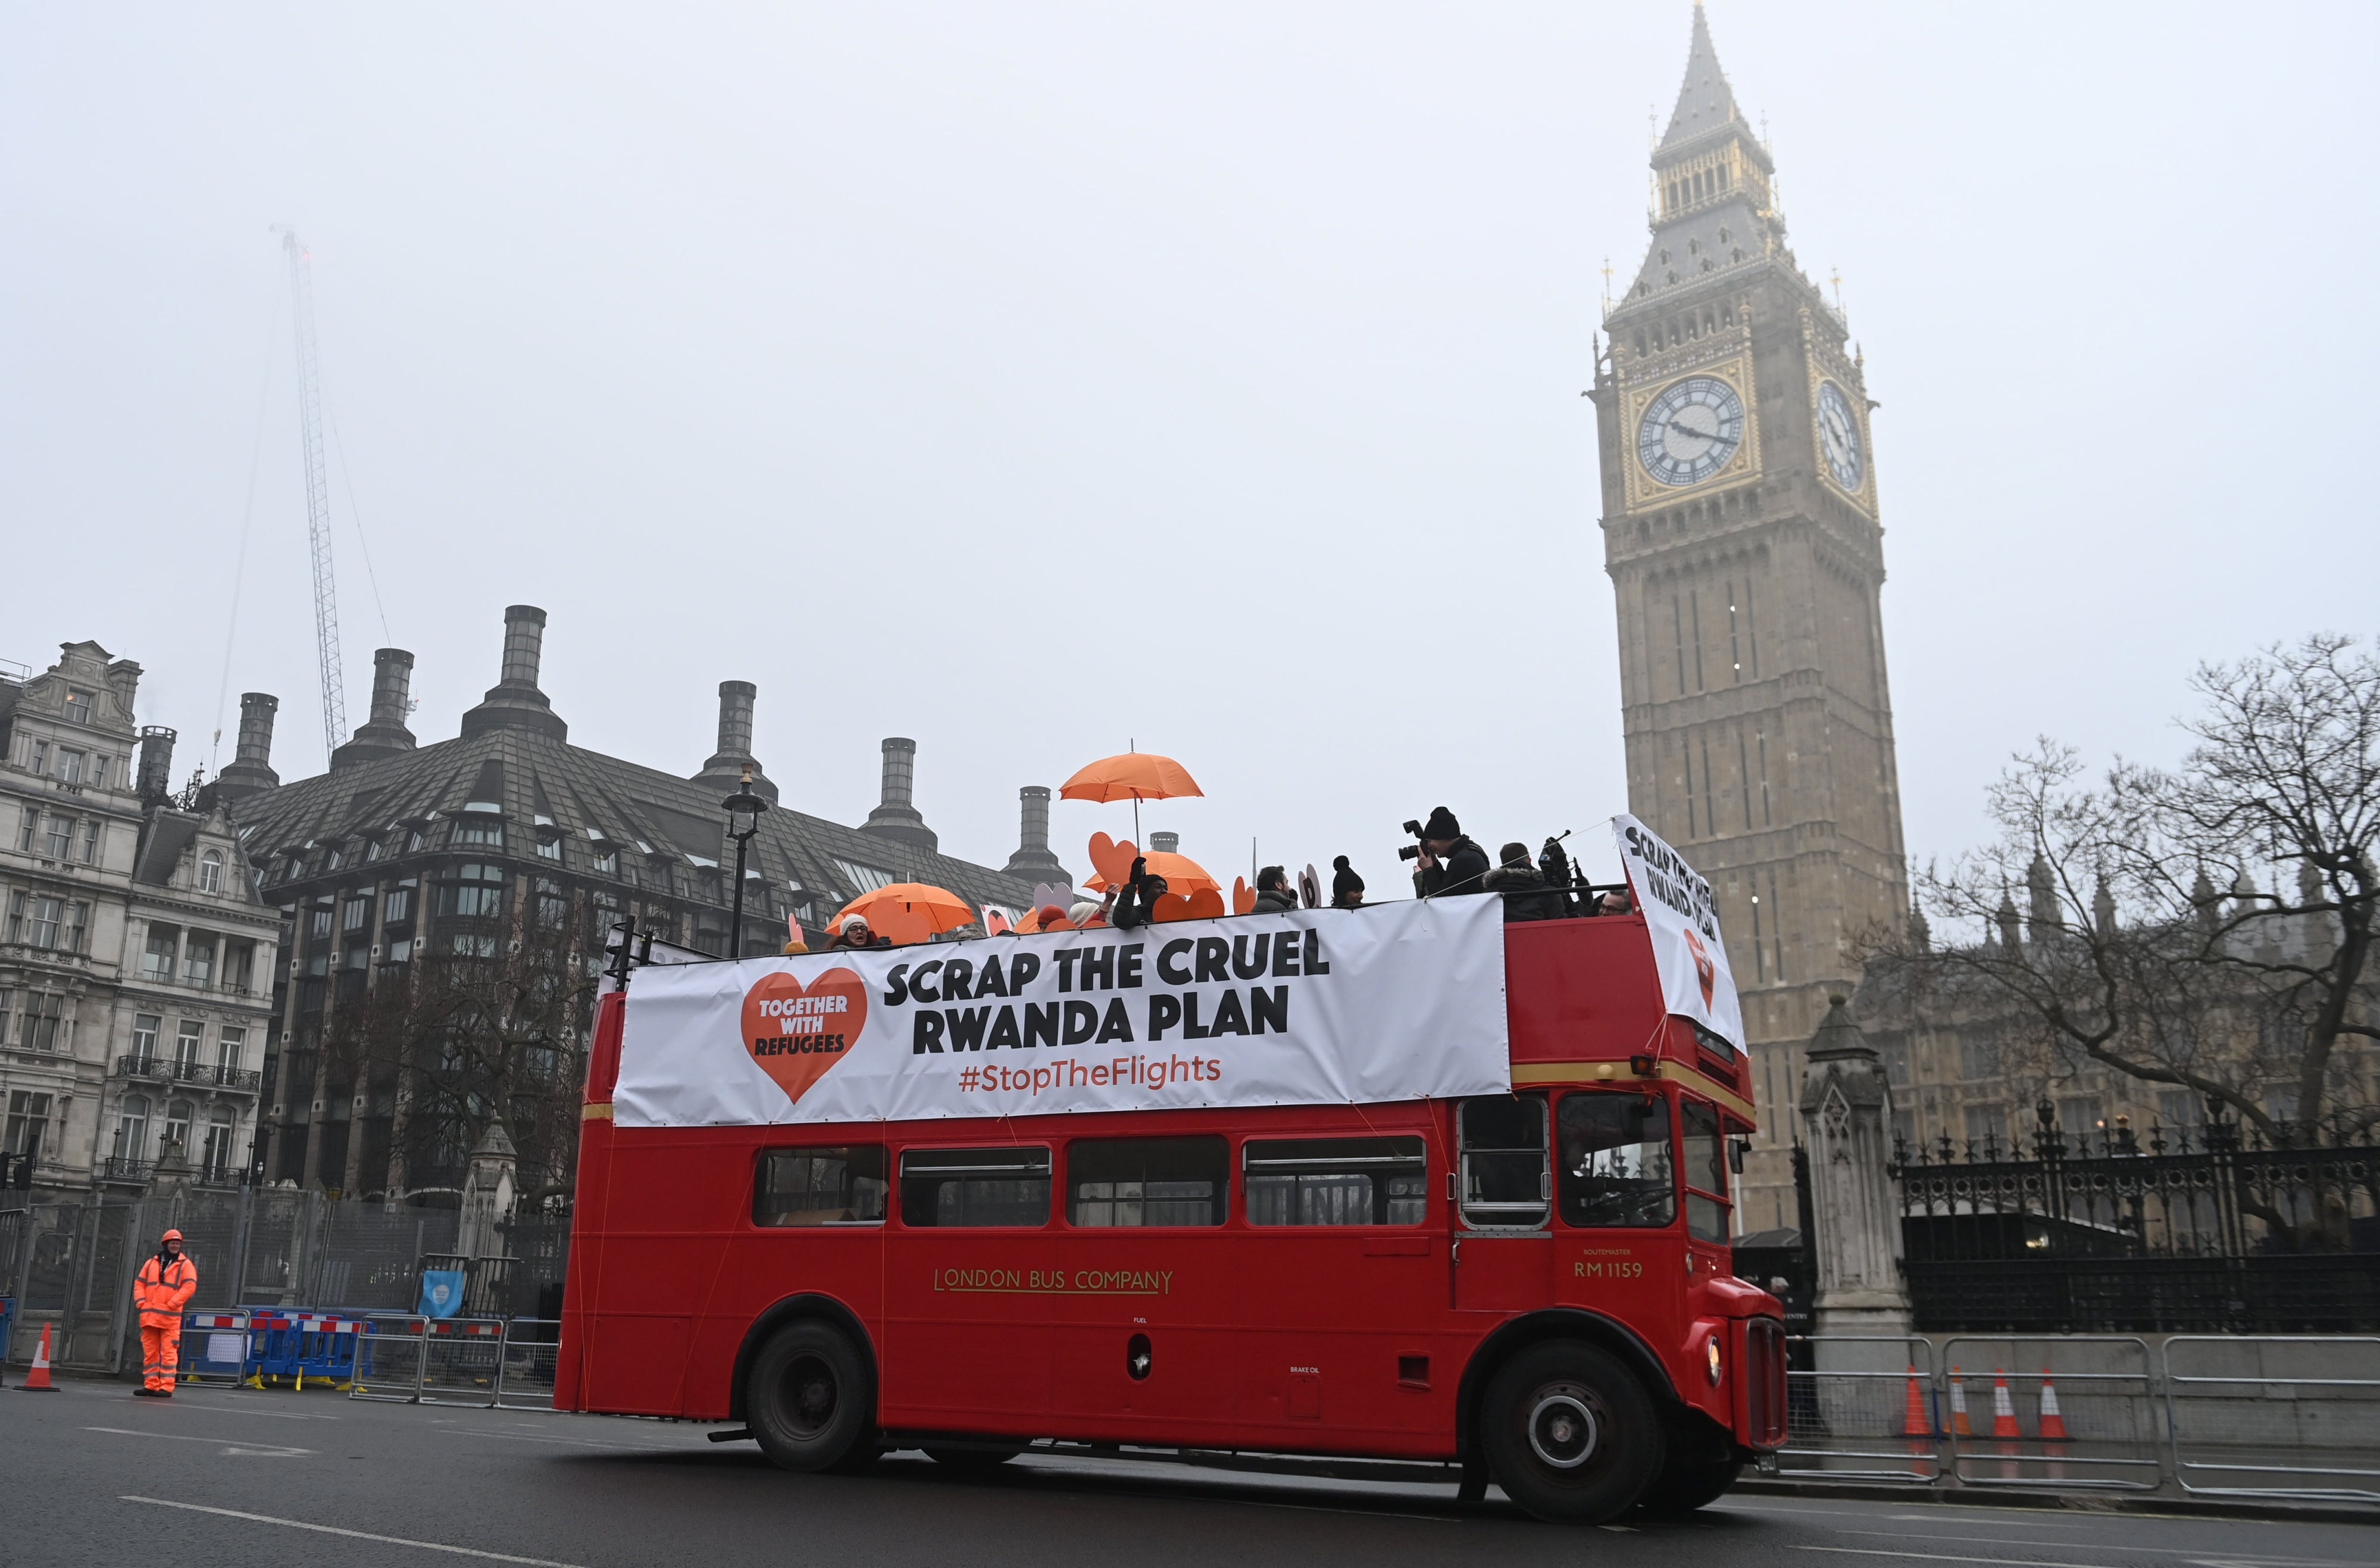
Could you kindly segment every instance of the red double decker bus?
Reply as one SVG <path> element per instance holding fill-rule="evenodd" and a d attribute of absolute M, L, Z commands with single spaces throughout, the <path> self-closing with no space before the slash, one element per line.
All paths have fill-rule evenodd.
<path fill-rule="evenodd" d="M 1785 1437 L 1785 1342 L 1779 1301 L 1730 1272 L 1729 1140 L 1755 1130 L 1750 1071 L 1740 1049 L 1669 1009 L 1641 914 L 1504 923 L 1495 896 L 1414 905 L 949 943 L 862 954 L 623 969 L 601 1010 L 586 1099 L 555 1405 L 741 1425 L 776 1464 L 806 1472 L 858 1466 L 897 1447 L 956 1466 L 997 1465 L 1036 1445 L 1262 1466 L 1324 1455 L 1444 1463 L 1475 1498 L 1490 1479 L 1539 1518 L 1588 1522 L 1706 1504 Z M 1408 1067 L 1424 1090 L 1476 1018 L 1501 1057 L 1483 1093 L 1366 1097 Z M 1459 942 L 1494 959 L 1433 969 L 1428 941 Z M 1297 1032 L 1339 1030 L 1354 1069 Z M 1301 1102 L 1295 1077 L 1313 1064 L 1337 1077 Z M 934 1102 L 909 1100 L 900 1074 L 930 1075 Z M 737 1020 L 724 1046 L 706 1032 L 705 1007 Z M 880 1065 L 833 1077 L 881 1035 Z"/>

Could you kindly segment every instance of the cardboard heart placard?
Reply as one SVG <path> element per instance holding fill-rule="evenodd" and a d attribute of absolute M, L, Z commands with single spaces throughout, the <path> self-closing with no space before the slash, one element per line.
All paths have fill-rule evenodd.
<path fill-rule="evenodd" d="M 764 976 L 748 990 L 742 1010 L 743 1043 L 754 1060 L 795 1103 L 839 1062 L 858 1039 L 868 1009 L 868 988 L 856 973 L 840 966 L 820 974 L 807 987 L 791 972 L 778 971 Z"/>
<path fill-rule="evenodd" d="M 1096 874 L 1095 880 L 1087 885 L 1099 890 L 1122 885 L 1129 877 L 1133 861 L 1140 852 L 1132 841 L 1117 842 L 1103 831 L 1092 834 L 1088 846 L 1088 854 Z"/>
<path fill-rule="evenodd" d="M 1248 885 L 1244 878 L 1234 877 L 1232 904 L 1233 913 L 1241 915 L 1248 914 L 1253 910 L 1257 896 L 1256 890 Z"/>

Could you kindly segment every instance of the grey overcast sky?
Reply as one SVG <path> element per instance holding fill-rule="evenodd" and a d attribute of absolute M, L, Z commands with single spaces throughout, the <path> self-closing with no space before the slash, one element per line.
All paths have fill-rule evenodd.
<path fill-rule="evenodd" d="M 313 249 L 350 716 L 362 719 L 375 645 L 416 650 L 417 735 L 441 739 L 494 677 L 505 603 L 549 609 L 543 684 L 579 744 L 687 773 L 711 750 L 717 681 L 758 682 L 759 754 L 793 805 L 854 822 L 874 803 L 879 737 L 918 738 L 918 804 L 950 852 L 999 863 L 1015 842 L 1015 792 L 1136 741 L 1185 761 L 1209 797 L 1150 810 L 1216 871 L 1351 853 L 1378 892 L 1396 893 L 1396 823 L 1443 801 L 1484 841 L 1594 828 L 1623 804 L 1612 598 L 1602 567 L 1588 380 L 1606 259 L 1625 279 L 1645 248 L 1648 114 L 1668 117 L 1689 43 L 1687 0 L 1453 6 L 1347 5 L 9 6 L 0 66 L 0 656 L 41 665 L 86 637 L 145 665 L 141 720 L 178 727 L 185 772 L 245 688 L 278 693 L 283 777 L 322 765 L 285 283 L 272 224 L 296 225 Z M 1984 784 L 2035 734 L 2165 760 L 2192 664 L 2322 626 L 2365 632 L 2379 555 L 2359 478 L 2374 419 L 2373 215 L 2359 188 L 2380 6 L 2155 4 L 1949 6 L 1713 0 L 1713 34 L 1738 97 L 1767 124 L 1795 249 L 1814 274 L 1833 271 L 1868 366 L 1890 577 L 1885 601 L 1909 845 L 1919 858 L 1975 841 Z M 1127 809 L 1065 805 L 1053 837 L 1070 864 Z"/>

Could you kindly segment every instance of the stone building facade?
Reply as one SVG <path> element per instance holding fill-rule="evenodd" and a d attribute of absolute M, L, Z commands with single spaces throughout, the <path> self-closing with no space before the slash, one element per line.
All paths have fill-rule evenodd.
<path fill-rule="evenodd" d="M 1882 533 L 1863 363 L 1841 316 L 1797 265 L 1775 197 L 1775 163 L 1737 106 L 1697 6 L 1684 83 L 1652 162 L 1655 192 L 1649 248 L 1635 278 L 1609 310 L 1592 395 L 1597 413 L 1606 559 L 1617 597 L 1630 809 L 1677 845 L 1714 887 L 1745 1015 L 1764 1124 L 1747 1164 L 1736 1223 L 1750 1231 L 1794 1222 L 1789 1152 L 1801 1049 L 1828 1011 L 1829 994 L 1852 990 L 1863 932 L 1904 919 L 1908 904 L 1893 734 L 1879 607 Z"/>
<path fill-rule="evenodd" d="M 170 790 L 174 731 L 137 724 L 134 707 L 141 666 L 84 641 L 63 646 L 59 661 L 40 675 L 0 682 L 0 1148 L 40 1194 L 137 1189 L 160 1165 L 187 1166 L 200 1182 L 237 1182 L 250 1163 L 278 948 L 278 917 L 261 900 L 249 864 L 221 804 L 199 793 Z"/>
<path fill-rule="evenodd" d="M 748 848 L 743 952 L 775 954 L 797 921 L 816 948 L 825 921 L 851 897 L 886 883 L 915 881 L 948 887 L 973 901 L 1022 908 L 1037 882 L 1067 880 L 1047 845 L 1048 789 L 1024 791 L 1020 847 L 1001 870 L 947 856 L 913 802 L 917 743 L 899 736 L 883 741 L 881 801 L 862 827 L 850 828 L 788 808 L 752 747 L 755 686 L 735 680 L 721 685 L 716 751 L 689 775 L 674 774 L 570 745 L 567 724 L 539 687 L 546 614 L 532 606 L 507 610 L 500 678 L 450 739 L 420 746 L 407 725 L 411 653 L 379 650 L 370 715 L 320 777 L 280 784 L 269 766 L 273 699 L 245 697 L 238 761 L 217 780 L 284 922 L 288 958 L 274 976 L 274 1051 L 266 1064 L 264 1178 L 397 1198 L 458 1189 L 476 1126 L 449 1128 L 427 1145 L 409 1124 L 399 1074 L 341 1053 L 341 1027 L 395 988 L 419 987 L 432 959 L 496 956 L 533 930 L 567 930 L 575 964 L 591 971 L 604 930 L 623 916 L 670 942 L 722 954 L 728 950 L 735 846 L 726 836 L 722 802 L 749 772 L 753 790 L 771 802 Z M 520 1172 L 526 1192 L 567 1182 L 559 1167 Z M 553 1064 L 576 1105 L 577 1060 Z"/>

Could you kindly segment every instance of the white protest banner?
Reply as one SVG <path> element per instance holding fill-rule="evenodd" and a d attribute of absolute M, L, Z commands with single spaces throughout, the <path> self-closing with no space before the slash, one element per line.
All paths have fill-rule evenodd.
<path fill-rule="evenodd" d="M 1501 899 L 1475 896 L 1286 914 L 641 969 L 630 980 L 613 1115 L 621 1127 L 767 1124 L 1296 1103 L 1345 1104 L 1511 1091 Z"/>
<path fill-rule="evenodd" d="M 1646 919 L 1668 1012 L 1694 1020 L 1741 1051 L 1745 1048 L 1742 1016 L 1709 884 L 1675 850 L 1636 818 L 1624 813 L 1613 819 L 1615 836 L 1634 902 Z"/>

